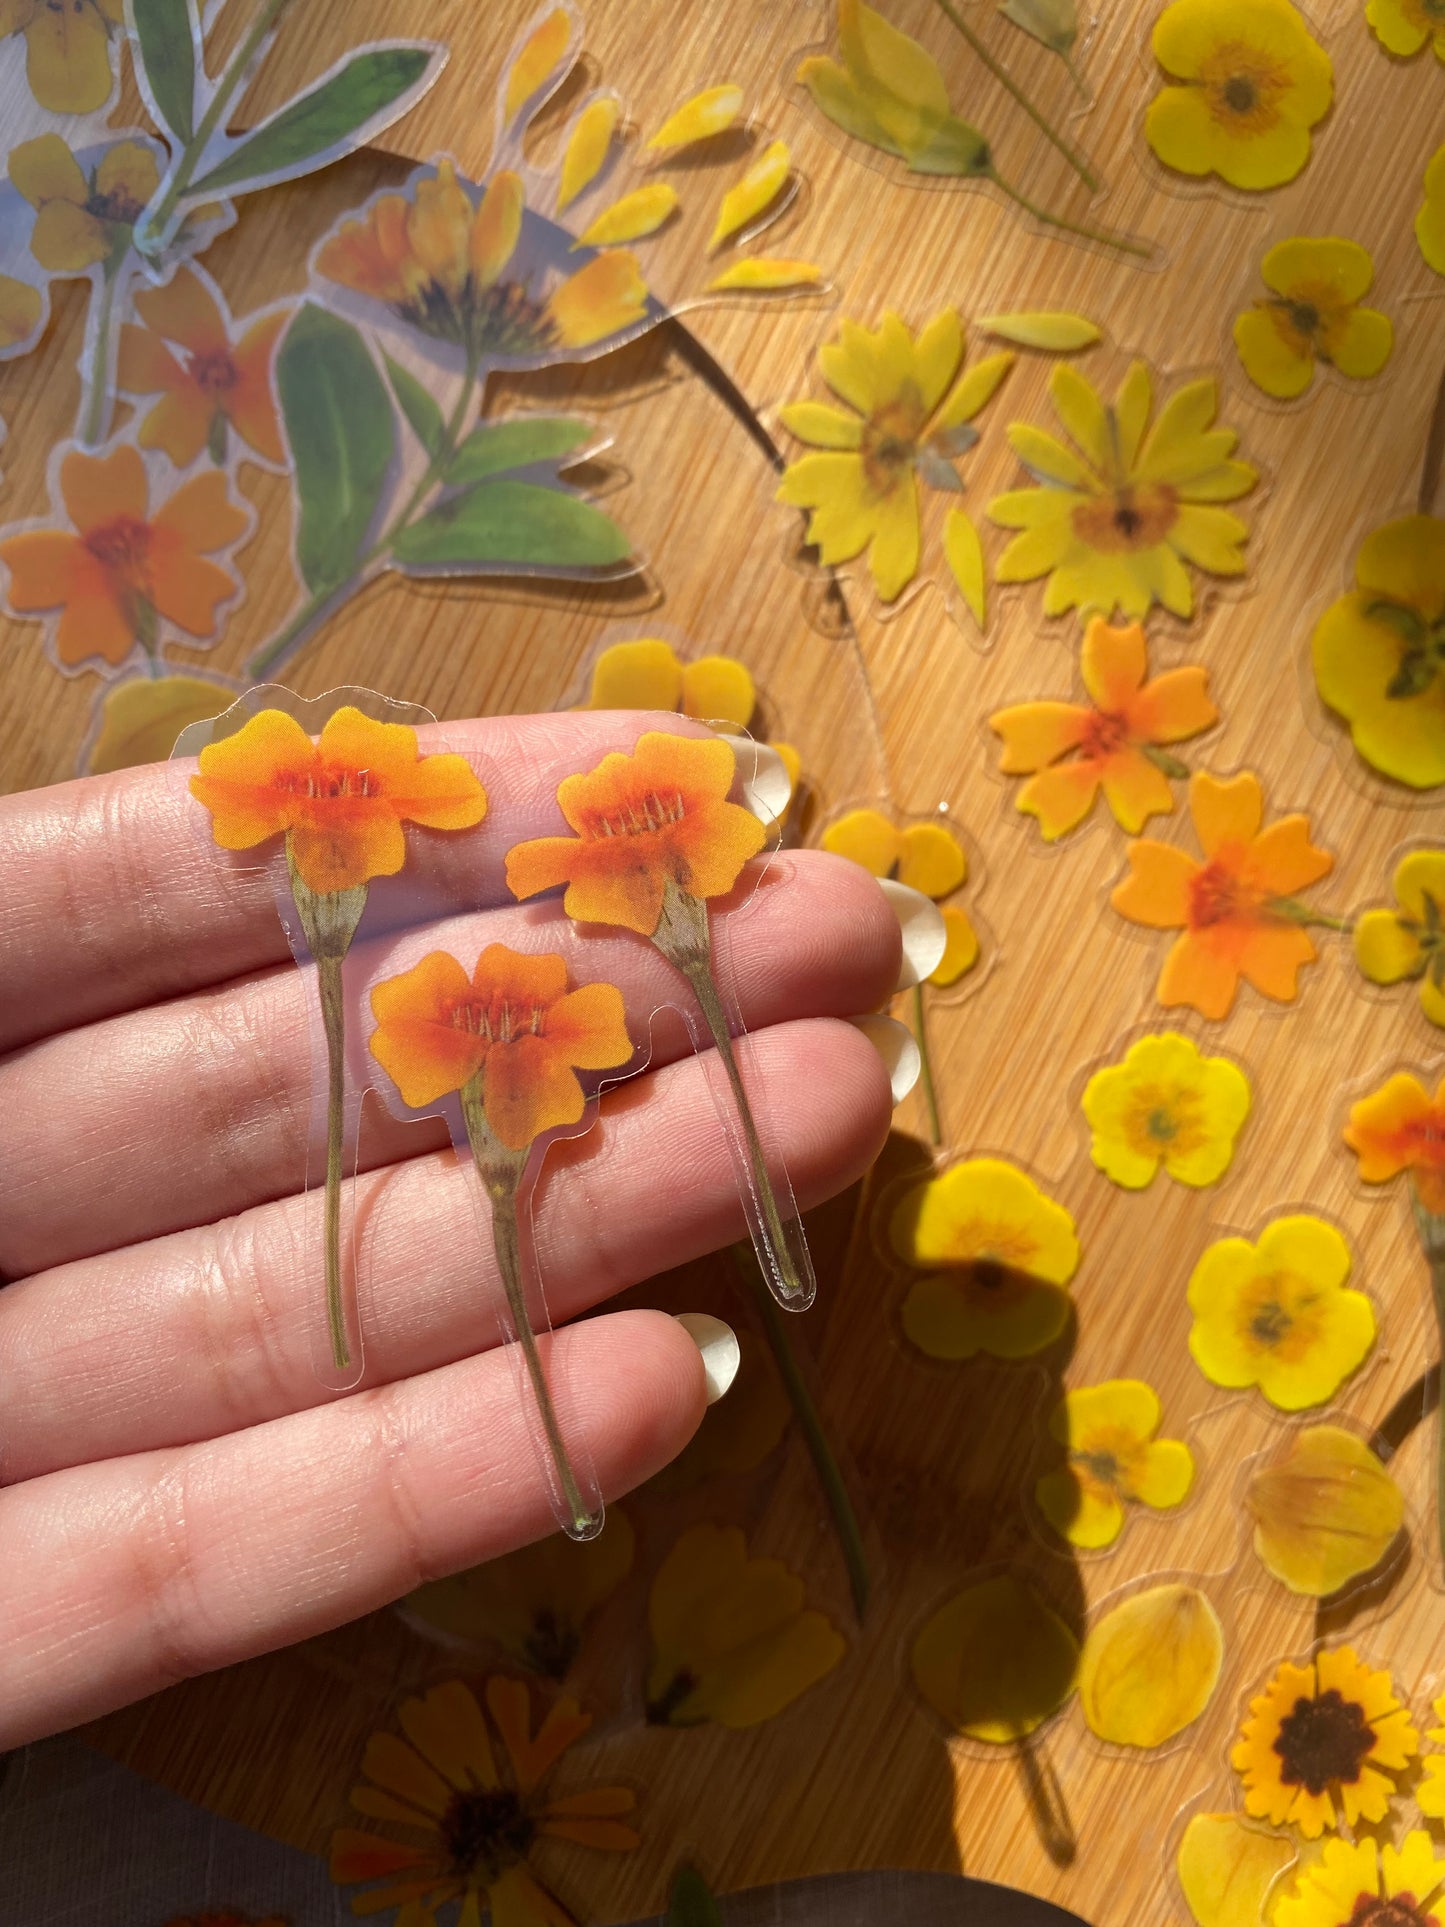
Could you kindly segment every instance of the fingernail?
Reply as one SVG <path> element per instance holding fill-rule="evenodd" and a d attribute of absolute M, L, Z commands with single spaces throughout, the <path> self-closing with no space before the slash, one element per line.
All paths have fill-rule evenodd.
<path fill-rule="evenodd" d="M 722 1398 L 734 1381 L 740 1364 L 740 1350 L 736 1334 L 727 1323 L 709 1314 L 688 1313 L 675 1315 L 676 1320 L 696 1345 L 702 1358 L 707 1388 L 707 1405 L 712 1405 Z"/>
<path fill-rule="evenodd" d="M 781 821 L 787 812 L 792 793 L 791 779 L 782 758 L 768 745 L 748 737 L 719 730 L 718 734 L 732 747 L 737 763 L 743 798 L 746 807 L 768 826 Z"/>
<path fill-rule="evenodd" d="M 921 1073 L 921 1056 L 917 1042 L 906 1025 L 882 1013 L 867 1013 L 846 1020 L 864 1034 L 874 1046 L 888 1071 L 894 1105 L 901 1103 L 914 1087 Z"/>
<path fill-rule="evenodd" d="M 933 902 L 917 890 L 891 879 L 882 879 L 879 886 L 888 898 L 902 932 L 903 950 L 896 990 L 908 989 L 926 980 L 942 960 L 946 946 L 946 928 L 941 913 Z"/>

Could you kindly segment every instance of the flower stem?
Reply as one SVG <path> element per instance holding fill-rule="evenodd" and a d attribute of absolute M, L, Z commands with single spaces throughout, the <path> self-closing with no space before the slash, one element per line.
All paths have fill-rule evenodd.
<path fill-rule="evenodd" d="M 987 48 L 950 0 L 938 0 L 939 6 L 994 78 L 998 81 L 1091 190 L 1098 189 L 1098 177 L 1078 150 L 1057 132 Z"/>
<path fill-rule="evenodd" d="M 109 394 L 109 344 L 113 321 L 116 288 L 124 253 L 119 257 L 114 255 L 107 261 L 103 273 L 94 347 L 88 372 L 80 438 L 85 447 L 95 448 L 103 439 L 106 425 L 106 406 Z"/>
<path fill-rule="evenodd" d="M 923 985 L 915 984 L 913 993 L 914 1031 L 920 1054 L 921 1080 L 929 1122 L 931 1140 L 935 1146 L 942 1146 L 943 1136 L 927 1039 Z"/>
<path fill-rule="evenodd" d="M 1142 258 L 1149 258 L 1152 252 L 1150 247 L 1107 229 L 1073 221 L 1053 213 L 1031 200 L 990 168 L 985 176 L 1015 204 L 1037 221 L 1049 226 Z"/>
<path fill-rule="evenodd" d="M 348 1368 L 351 1361 L 340 1264 L 340 1206 L 343 1154 L 345 1090 L 345 1026 L 341 956 L 317 957 L 318 982 L 327 1054 L 328 1078 L 327 1109 L 327 1153 L 324 1210 L 324 1239 L 328 1329 L 334 1366 L 340 1371 Z"/>
<path fill-rule="evenodd" d="M 602 1528 L 602 1507 L 587 1503 L 568 1455 L 527 1307 L 521 1257 L 517 1207 L 518 1191 L 528 1152 L 510 1152 L 500 1145 L 487 1124 L 479 1079 L 473 1078 L 461 1091 L 461 1104 L 476 1167 L 491 1204 L 494 1249 L 516 1340 L 521 1347 L 527 1374 L 568 1516 L 564 1526 L 570 1537 L 581 1540 L 593 1537 Z"/>
<path fill-rule="evenodd" d="M 263 0 L 249 30 L 224 71 L 203 116 L 181 152 L 170 181 L 157 206 L 142 215 L 135 228 L 136 245 L 142 252 L 157 253 L 165 244 L 168 229 L 191 184 L 196 169 L 210 141 L 222 123 L 238 89 L 248 73 L 268 34 L 294 0 Z"/>
<path fill-rule="evenodd" d="M 1318 927 L 1346 933 L 1353 931 L 1353 918 L 1339 917 L 1316 911 L 1292 898 L 1276 898 L 1271 901 L 1269 907 L 1271 913 L 1280 919 L 1300 928 Z"/>
<path fill-rule="evenodd" d="M 774 1361 L 791 1403 L 831 1513 L 847 1569 L 855 1611 L 861 1623 L 866 1610 L 870 1587 L 870 1576 L 859 1522 L 840 1467 L 830 1445 L 820 1415 L 789 1338 L 787 1326 L 757 1264 L 755 1255 L 745 1243 L 731 1246 L 733 1260 L 756 1305 Z"/>

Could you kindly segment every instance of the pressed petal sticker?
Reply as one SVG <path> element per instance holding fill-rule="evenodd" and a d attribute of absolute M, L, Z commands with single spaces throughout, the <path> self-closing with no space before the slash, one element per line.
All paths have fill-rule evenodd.
<path fill-rule="evenodd" d="M 986 570 L 983 550 L 976 526 L 963 509 L 952 506 L 945 517 L 943 536 L 944 555 L 955 583 L 980 632 L 985 629 L 987 609 Z"/>
<path fill-rule="evenodd" d="M 1256 1387 L 1277 1410 L 1298 1411 L 1326 1403 L 1367 1358 L 1377 1337 L 1374 1308 L 1368 1296 L 1346 1285 L 1352 1269 L 1351 1250 L 1340 1232 L 1322 1219 L 1302 1214 L 1275 1218 L 1254 1245 L 1244 1238 L 1229 1237 L 1208 1247 L 1189 1280 L 1188 1299 L 1194 1318 L 1188 1348 L 1208 1380 L 1224 1388 Z"/>
<path fill-rule="evenodd" d="M 621 103 L 613 96 L 603 96 L 588 103 L 577 116 L 567 140 L 560 171 L 557 208 L 560 214 L 594 181 L 606 163 L 621 116 Z"/>
<path fill-rule="evenodd" d="M 1105 1613 L 1087 1632 L 1079 1674 L 1078 1690 L 1085 1721 L 1099 1738 L 1120 1745 L 1149 1749 L 1164 1745 L 1200 1717 L 1215 1692 L 1224 1658 L 1223 1632 L 1209 1599 L 1194 1586 L 1167 1583 L 1135 1594 Z"/>
<path fill-rule="evenodd" d="M 1376 1568 L 1394 1541 L 1404 1520 L 1404 1497 L 1383 1463 L 1363 1440 L 1335 1425 L 1317 1425 L 1297 1432 L 1283 1458 L 1253 1473 L 1243 1501 L 1255 1524 L 1253 1546 L 1263 1566 L 1291 1591 L 1311 1598 L 1327 1597 Z"/>
<path fill-rule="evenodd" d="M 1050 1415 L 1049 1433 L 1065 1451 L 1065 1464 L 1039 1478 L 1034 1491 L 1041 1511 L 1057 1533 L 1076 1547 L 1095 1550 L 1112 1544 L 1123 1530 L 1129 1510 L 1138 1506 L 1167 1511 L 1184 1502 L 1194 1482 L 1193 1456 L 1183 1441 L 1156 1437 L 1163 1416 L 1158 1396 L 1150 1386 L 1136 1379 L 1115 1379 L 1099 1385 L 1070 1390 Z"/>
<path fill-rule="evenodd" d="M 706 285 L 708 291 L 778 291 L 819 285 L 823 279 L 822 267 L 806 260 L 775 257 L 753 257 L 733 262 L 713 276 Z"/>
<path fill-rule="evenodd" d="M 1185 1829 L 1176 1855 L 1176 1870 L 1187 1904 L 1198 1927 L 1259 1927 L 1267 1919 L 1266 1902 L 1281 1875 L 1295 1861 L 1297 1851 L 1291 1839 L 1276 1832 L 1269 1832 L 1239 1813 L 1207 1813 L 1194 1815 Z"/>
<path fill-rule="evenodd" d="M 681 204 L 676 191 L 667 183 L 653 183 L 637 188 L 597 214 L 573 244 L 573 249 L 610 246 L 647 237 L 662 227 Z"/>
<path fill-rule="evenodd" d="M 1352 1106 L 1344 1135 L 1345 1143 L 1356 1153 L 1360 1178 L 1367 1184 L 1385 1183 L 1408 1172 L 1413 1192 L 1427 1213 L 1445 1216 L 1445 1077 L 1441 1080 L 1432 1096 L 1415 1076 L 1401 1072 Z"/>
<path fill-rule="evenodd" d="M 702 91 L 691 97 L 673 112 L 646 143 L 651 150 L 675 149 L 708 139 L 728 130 L 737 123 L 743 109 L 743 90 L 735 84 L 721 84 Z"/>
<path fill-rule="evenodd" d="M 969 1586 L 952 1597 L 926 1622 L 913 1643 L 910 1660 L 913 1682 L 924 1700 L 955 1733 L 986 1742 L 1005 1745 L 1028 1735 L 1059 1710 L 1073 1691 L 1079 1660 L 1079 1642 L 1070 1627 L 1027 1583 L 1011 1575 L 1000 1575 Z"/>
<path fill-rule="evenodd" d="M 747 170 L 739 182 L 725 194 L 708 244 L 710 250 L 718 248 L 735 234 L 762 215 L 778 197 L 789 178 L 791 167 L 791 153 L 787 143 L 778 140 L 771 143 Z"/>
<path fill-rule="evenodd" d="M 1022 311 L 981 317 L 975 324 L 982 332 L 1021 347 L 1046 352 L 1067 353 L 1080 351 L 1102 340 L 1102 330 L 1086 317 L 1066 311 Z"/>
<path fill-rule="evenodd" d="M 1217 1182 L 1227 1170 L 1251 1106 L 1250 1082 L 1228 1058 L 1204 1056 L 1192 1040 L 1174 1031 L 1142 1037 L 1132 1044 L 1120 1063 L 1102 1068 L 1087 1081 L 1081 1104 L 1091 1129 L 1091 1153 L 1096 1166 L 1124 1189 L 1141 1189 L 1151 1183 L 1161 1168 L 1176 1181 L 1196 1188 Z"/>
<path fill-rule="evenodd" d="M 1392 879 L 1397 908 L 1368 910 L 1356 920 L 1352 937 L 1357 965 L 1365 977 L 1382 987 L 1410 981 L 1416 985 L 1420 1008 L 1429 1022 L 1445 1028 L 1445 849 L 1413 850 L 1398 863 Z"/>
<path fill-rule="evenodd" d="M 202 678 L 186 676 L 139 676 L 120 680 L 107 688 L 100 704 L 100 726 L 84 764 L 88 774 L 100 774 L 170 758 L 180 734 L 192 724 L 215 717 L 233 701 L 234 691 Z"/>
<path fill-rule="evenodd" d="M 511 122 L 557 72 L 567 54 L 572 34 L 572 15 L 567 7 L 559 7 L 545 15 L 517 52 L 508 70 L 505 84 L 503 114 L 506 121 Z"/>

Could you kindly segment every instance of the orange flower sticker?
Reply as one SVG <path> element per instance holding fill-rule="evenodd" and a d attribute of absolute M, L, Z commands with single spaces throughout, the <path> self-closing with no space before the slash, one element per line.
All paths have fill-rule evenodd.
<path fill-rule="evenodd" d="M 191 268 L 181 268 L 166 286 L 136 293 L 133 304 L 146 326 L 125 325 L 121 331 L 116 383 L 125 394 L 161 396 L 144 416 L 137 436 L 141 447 L 161 449 L 178 468 L 189 468 L 205 449 L 217 465 L 224 464 L 231 431 L 252 451 L 268 462 L 282 463 L 284 453 L 270 381 L 276 346 L 290 314 L 285 309 L 261 316 L 233 343 L 228 319 L 211 284 Z"/>
<path fill-rule="evenodd" d="M 631 753 L 612 752 L 590 772 L 569 776 L 558 786 L 558 804 L 574 835 L 539 838 L 515 846 L 507 856 L 507 883 L 520 900 L 565 885 L 564 908 L 577 920 L 627 928 L 648 939 L 691 985 L 729 1080 L 750 1166 L 755 1241 L 765 1274 L 780 1297 L 795 1306 L 808 1298 L 806 1255 L 791 1247 L 735 1055 L 729 1021 L 712 976 L 708 901 L 731 892 L 747 862 L 761 851 L 768 835 L 760 819 L 728 798 L 738 773 L 734 751 L 724 738 L 644 733 Z"/>
<path fill-rule="evenodd" d="M 207 474 L 186 483 L 152 512 L 145 464 L 135 448 L 124 444 L 99 457 L 72 448 L 59 463 L 59 490 L 73 529 L 27 529 L 0 543 L 0 558 L 11 573 L 7 599 L 21 616 L 60 610 L 54 643 L 61 665 L 73 668 L 97 657 L 116 667 L 138 648 L 155 657 L 162 620 L 203 641 L 215 633 L 220 606 L 238 594 L 241 584 L 228 568 L 208 558 L 235 545 L 252 526 L 248 512 L 231 500 L 223 474 Z"/>
<path fill-rule="evenodd" d="M 1397 1072 L 1379 1089 L 1352 1106 L 1344 1135 L 1345 1142 L 1357 1155 L 1360 1179 L 1375 1185 L 1407 1173 L 1423 1209 L 1432 1216 L 1445 1216 L 1445 1078 L 1441 1079 L 1433 1097 L 1415 1076 Z"/>
<path fill-rule="evenodd" d="M 527 955 L 499 943 L 483 949 L 470 976 L 453 956 L 434 951 L 409 971 L 379 983 L 370 994 L 376 1025 L 369 1048 L 410 1109 L 426 1109 L 457 1092 L 473 1160 L 491 1204 L 493 1243 L 515 1337 L 520 1345 L 562 1495 L 561 1524 L 575 1538 L 591 1538 L 602 1527 L 601 1499 L 583 1490 L 566 1447 L 529 1316 L 527 1282 L 519 1233 L 519 1199 L 532 1145 L 547 1130 L 580 1122 L 588 1102 L 577 1072 L 618 1069 L 634 1055 L 620 990 L 600 981 L 569 990 L 566 962 L 559 954 Z"/>
<path fill-rule="evenodd" d="M 464 758 L 453 754 L 421 755 L 413 728 L 375 721 L 351 705 L 331 713 L 315 743 L 293 716 L 275 708 L 258 712 L 237 731 L 202 748 L 190 793 L 211 813 L 213 838 L 220 848 L 242 852 L 284 835 L 291 891 L 307 946 L 316 965 L 328 1067 L 327 1142 L 324 1230 L 328 1326 L 334 1365 L 341 1372 L 351 1365 L 351 1345 L 340 1263 L 340 1210 L 345 1108 L 345 1021 L 342 968 L 366 904 L 369 881 L 401 871 L 406 853 L 403 823 L 451 832 L 476 826 L 487 812 L 487 794 Z"/>
<path fill-rule="evenodd" d="M 1232 1007 L 1241 977 L 1274 1001 L 1294 1001 L 1299 969 L 1318 955 L 1304 925 L 1344 928 L 1341 920 L 1315 914 L 1296 900 L 1296 893 L 1319 881 L 1333 869 L 1333 857 L 1310 844 L 1308 817 L 1294 813 L 1263 827 L 1264 798 L 1258 778 L 1247 772 L 1225 781 L 1199 771 L 1190 781 L 1189 803 L 1203 859 L 1152 839 L 1139 839 L 1129 846 L 1130 875 L 1113 890 L 1111 901 L 1122 916 L 1148 927 L 1181 931 L 1162 967 L 1156 995 L 1166 1008 L 1189 1004 L 1207 1019 L 1223 1019 Z"/>
<path fill-rule="evenodd" d="M 1150 816 L 1174 811 L 1170 780 L 1187 777 L 1188 769 L 1164 747 L 1193 737 L 1218 722 L 1218 711 L 1207 693 L 1207 671 L 1195 666 L 1177 668 L 1149 681 L 1146 633 L 1139 622 L 1121 628 L 1095 617 L 1085 632 L 1080 667 L 1090 706 L 1058 701 L 1035 701 L 997 711 L 988 722 L 1003 741 L 1000 768 L 1004 774 L 1031 776 L 1017 797 L 1017 809 L 1036 818 L 1045 841 L 1054 841 L 1078 826 L 1092 810 L 1100 790 L 1120 827 L 1136 836 Z"/>

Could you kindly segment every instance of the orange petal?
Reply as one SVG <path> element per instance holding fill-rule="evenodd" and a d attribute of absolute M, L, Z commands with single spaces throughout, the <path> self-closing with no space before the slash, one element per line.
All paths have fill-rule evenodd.
<path fill-rule="evenodd" d="M 1019 812 L 1035 816 L 1045 841 L 1054 841 L 1077 826 L 1089 812 L 1096 798 L 1100 779 L 1097 765 L 1075 761 L 1039 771 L 1025 784 L 1016 799 Z"/>
<path fill-rule="evenodd" d="M 1255 838 L 1251 852 L 1251 866 L 1277 895 L 1288 896 L 1318 881 L 1333 869 L 1333 856 L 1310 845 L 1308 818 L 1302 814 L 1293 814 L 1277 820 Z"/>
<path fill-rule="evenodd" d="M 378 722 L 349 704 L 331 713 L 317 745 L 323 761 L 340 771 L 367 771 L 373 787 L 394 817 L 435 829 L 464 829 L 481 821 L 487 806 L 485 791 L 466 760 L 456 753 L 421 756 L 415 731 L 409 725 Z"/>
<path fill-rule="evenodd" d="M 575 1124 L 583 1117 L 586 1099 L 579 1081 L 565 1054 L 544 1037 L 525 1035 L 510 1042 L 494 1044 L 487 1055 L 483 1075 L 483 1092 L 487 1123 L 500 1141 L 511 1150 L 522 1150 L 550 1128 Z"/>
<path fill-rule="evenodd" d="M 405 866 L 406 846 L 400 822 L 384 800 L 350 798 L 322 799 L 309 805 L 290 830 L 290 854 L 297 870 L 311 889 L 321 895 L 358 888 L 377 877 L 395 875 Z"/>
<path fill-rule="evenodd" d="M 507 76 L 503 117 L 509 122 L 543 85 L 563 61 L 571 38 L 571 19 L 567 9 L 559 7 L 544 18 L 522 47 Z"/>
<path fill-rule="evenodd" d="M 1080 667 L 1085 688 L 1098 707 L 1106 711 L 1125 711 L 1143 684 L 1147 671 L 1147 643 L 1142 623 L 1117 628 L 1097 616 L 1089 623 L 1081 650 Z"/>
<path fill-rule="evenodd" d="M 186 483 L 159 508 L 152 527 L 172 539 L 177 548 L 186 548 L 202 554 L 224 549 L 238 540 L 251 527 L 247 511 L 230 499 L 225 473 L 213 470 Z"/>
<path fill-rule="evenodd" d="M 569 916 L 579 921 L 629 928 L 649 938 L 656 930 L 662 911 L 665 877 L 660 866 L 639 867 L 634 856 L 624 847 L 631 839 L 617 838 L 608 843 L 576 844 L 563 906 Z"/>
<path fill-rule="evenodd" d="M 190 780 L 190 791 L 212 814 L 214 839 L 222 849 L 247 850 L 287 828 L 294 817 L 297 795 L 317 769 L 316 750 L 299 722 L 284 712 L 270 708 L 251 718 L 240 731 L 200 750 L 198 774 Z"/>
<path fill-rule="evenodd" d="M 1211 858 L 1225 844 L 1247 843 L 1258 834 L 1263 815 L 1263 798 L 1259 781 L 1252 773 L 1244 772 L 1230 779 L 1220 780 L 1206 771 L 1198 771 L 1191 780 L 1189 791 L 1190 808 L 1204 855 Z"/>
<path fill-rule="evenodd" d="M 8 599 L 12 610 L 25 615 L 61 607 L 75 590 L 78 572 L 88 566 L 93 572 L 98 566 L 80 538 L 65 530 L 39 529 L 21 532 L 0 545 L 0 557 L 10 572 Z"/>
<path fill-rule="evenodd" d="M 583 848 L 577 837 L 548 837 L 528 841 L 513 847 L 506 856 L 506 871 L 508 887 L 519 900 L 524 900 L 568 882 L 572 875 L 575 860 Z"/>
<path fill-rule="evenodd" d="M 498 998 L 518 1007 L 532 1006 L 547 1011 L 566 997 L 568 985 L 567 968 L 564 958 L 554 953 L 522 953 L 500 943 L 492 943 L 482 950 L 472 975 L 472 988 L 481 996 Z"/>
<path fill-rule="evenodd" d="M 1130 835 L 1137 835 L 1151 816 L 1172 812 L 1174 805 L 1173 791 L 1163 772 L 1145 756 L 1134 750 L 1121 750 L 1107 760 L 1101 771 L 1105 799 L 1117 823 Z"/>
<path fill-rule="evenodd" d="M 1396 1073 L 1378 1090 L 1352 1107 L 1343 1139 L 1358 1155 L 1360 1176 L 1365 1182 L 1378 1183 L 1391 1179 L 1409 1166 L 1413 1155 L 1412 1139 L 1429 1123 L 1432 1109 L 1430 1096 L 1416 1078 L 1406 1073 Z"/>
<path fill-rule="evenodd" d="M 126 324 L 121 328 L 115 384 L 125 393 L 148 394 L 171 390 L 186 384 L 189 378 L 157 334 L 131 324 Z"/>
<path fill-rule="evenodd" d="M 141 522 L 148 518 L 148 485 L 143 461 L 135 449 L 123 443 L 107 455 L 91 456 L 77 450 L 69 451 L 60 465 L 60 487 L 67 512 L 81 535 L 125 515 Z"/>
<path fill-rule="evenodd" d="M 128 603 L 118 598 L 106 571 L 86 555 L 74 578 L 55 635 L 56 654 L 63 665 L 74 666 L 99 658 L 118 667 L 137 645 L 133 611 Z"/>
<path fill-rule="evenodd" d="M 370 1052 L 395 1084 L 404 1101 L 411 1109 L 426 1109 L 467 1082 L 481 1068 L 487 1054 L 487 1041 L 476 1033 L 451 1025 L 449 1009 L 467 998 L 471 984 L 460 962 L 445 952 L 433 952 L 411 970 L 378 983 L 371 992 L 371 1008 L 378 1025 L 369 1041 Z"/>
<path fill-rule="evenodd" d="M 1292 1002 L 1297 994 L 1297 978 L 1300 967 L 1314 960 L 1318 953 L 1307 932 L 1296 926 L 1265 925 L 1250 934 L 1240 953 L 1240 969 L 1245 978 L 1264 995 L 1281 1002 Z"/>
<path fill-rule="evenodd" d="M 1156 928 L 1183 928 L 1189 920 L 1190 887 L 1201 866 L 1184 851 L 1151 839 L 1139 839 L 1129 846 L 1130 875 L 1114 889 L 1110 898 L 1115 910 L 1130 920 Z"/>
<path fill-rule="evenodd" d="M 510 170 L 501 170 L 489 181 L 472 222 L 469 240 L 469 258 L 474 278 L 479 288 L 490 288 L 498 281 L 513 256 L 521 232 L 525 201 L 524 188 L 519 176 Z"/>
<path fill-rule="evenodd" d="M 767 839 L 767 829 L 760 819 L 739 805 L 725 802 L 705 804 L 688 812 L 672 832 L 671 844 L 685 856 L 688 874 L 682 886 L 703 900 L 728 894 L 747 862 L 761 851 Z"/>
<path fill-rule="evenodd" d="M 641 321 L 647 312 L 648 291 L 635 256 L 626 249 L 611 249 L 598 254 L 556 288 L 547 304 L 547 314 L 563 347 L 586 348 Z"/>
<path fill-rule="evenodd" d="M 237 379 L 226 400 L 226 413 L 239 436 L 265 460 L 281 463 L 286 457 L 271 386 L 271 370 L 278 341 L 290 318 L 286 311 L 261 318 L 244 333 L 233 356 Z"/>
<path fill-rule="evenodd" d="M 214 299 L 197 274 L 182 266 L 166 286 L 136 293 L 134 307 L 150 329 L 196 354 L 227 354 L 230 346 L 226 324 Z"/>
<path fill-rule="evenodd" d="M 1205 942 L 1194 933 L 1186 931 L 1173 944 L 1162 968 L 1157 988 L 1158 1001 L 1166 1007 L 1191 1006 L 1207 1019 L 1218 1021 L 1228 1014 L 1237 992 L 1239 972 L 1227 956 Z"/>
<path fill-rule="evenodd" d="M 175 391 L 164 395 L 144 416 L 137 439 L 143 448 L 159 448 L 178 469 L 190 468 L 207 445 L 215 413 L 213 400 L 183 373 Z"/>
<path fill-rule="evenodd" d="M 1006 774 L 1021 774 L 1041 770 L 1080 744 L 1092 712 L 1080 706 L 1057 701 L 1037 701 L 1008 708 L 989 716 L 989 726 L 1004 740 L 999 769 Z"/>
<path fill-rule="evenodd" d="M 1127 714 L 1132 736 L 1137 740 L 1162 745 L 1185 740 L 1217 723 L 1220 713 L 1207 694 L 1207 670 L 1196 666 L 1187 666 L 1166 672 L 1145 685 L 1130 704 Z"/>
<path fill-rule="evenodd" d="M 213 637 L 217 627 L 217 611 L 222 604 L 237 593 L 238 583 L 226 569 L 167 539 L 164 530 L 155 529 L 151 549 L 150 588 L 152 601 L 158 613 L 195 638 Z"/>
<path fill-rule="evenodd" d="M 593 1070 L 614 1068 L 628 1062 L 635 1049 L 626 1027 L 624 1003 L 620 991 L 613 985 L 601 982 L 584 985 L 557 1000 L 546 1012 L 545 1036 L 575 1068 Z"/>

